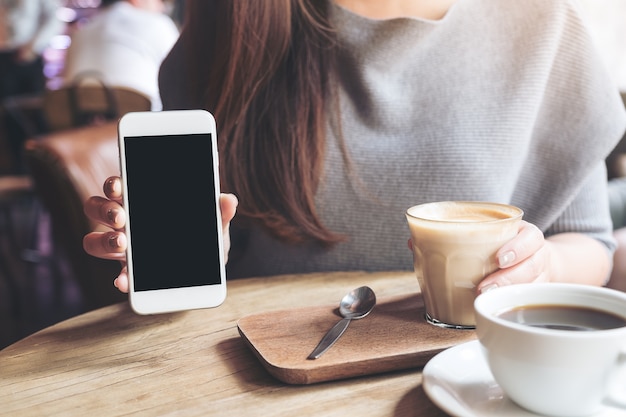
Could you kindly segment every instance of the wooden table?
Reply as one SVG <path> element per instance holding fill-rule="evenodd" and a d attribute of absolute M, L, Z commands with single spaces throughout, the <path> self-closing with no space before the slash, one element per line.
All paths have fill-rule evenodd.
<path fill-rule="evenodd" d="M 413 272 L 362 273 L 362 272 L 293 275 L 228 281 L 228 299 L 219 308 L 153 316 L 135 315 L 126 303 L 116 304 L 75 317 L 38 332 L 0 351 L 0 416 L 98 416 L 139 415 L 214 416 L 446 416 L 426 395 L 421 385 L 421 371 L 416 369 L 307 385 L 288 385 L 272 377 L 244 343 L 238 332 L 237 321 L 246 315 L 278 309 L 334 304 L 349 290 L 365 284 L 372 287 L 379 298 L 418 291 Z"/>

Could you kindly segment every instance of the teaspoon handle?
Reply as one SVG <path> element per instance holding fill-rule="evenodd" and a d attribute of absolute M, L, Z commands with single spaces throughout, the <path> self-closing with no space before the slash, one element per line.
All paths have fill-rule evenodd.
<path fill-rule="evenodd" d="M 317 359 L 332 346 L 345 331 L 350 323 L 350 319 L 343 318 L 332 327 L 321 340 L 315 349 L 311 353 L 306 359 Z"/>

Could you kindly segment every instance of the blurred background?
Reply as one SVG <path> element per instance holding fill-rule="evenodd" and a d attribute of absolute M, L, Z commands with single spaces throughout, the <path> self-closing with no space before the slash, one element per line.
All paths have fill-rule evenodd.
<path fill-rule="evenodd" d="M 621 92 L 626 92 L 626 0 L 579 0 L 591 31 L 601 56 L 614 79 L 617 86 Z"/>
<path fill-rule="evenodd" d="M 52 143 L 44 149 L 45 137 L 56 132 L 72 132 L 74 127 L 58 129 L 51 120 L 47 120 L 43 107 L 50 92 L 58 91 L 64 84 L 63 73 L 68 49 L 71 45 L 72 35 L 92 21 L 101 11 L 101 0 L 58 0 L 53 14 L 57 22 L 56 28 L 49 29 L 50 33 L 40 54 L 42 61 L 41 71 L 45 81 L 44 91 L 4 93 L 0 105 L 0 348 L 47 326 L 98 306 L 98 304 L 85 300 L 84 291 L 76 280 L 76 272 L 69 260 L 71 256 L 57 240 L 69 237 L 71 232 L 62 228 L 53 231 L 51 216 L 40 195 L 48 188 L 47 184 L 37 184 L 27 163 L 16 156 L 13 148 L 16 142 L 22 147 L 27 139 L 41 139 L 42 148 L 36 151 L 52 165 L 66 163 L 56 155 L 49 155 L 65 146 L 71 146 L 71 135 L 62 143 Z M 4 44 L 3 36 L 15 30 L 12 26 L 24 26 L 21 20 L 29 18 L 12 12 L 11 8 L 20 2 L 32 4 L 54 4 L 52 0 L 0 0 L 0 54 L 10 58 L 16 48 L 9 43 Z M 171 18 L 177 27 L 181 25 L 184 0 L 148 0 L 143 3 L 156 5 L 164 3 L 163 13 Z M 96 142 L 96 137 L 78 138 L 71 158 L 83 158 L 72 162 L 85 164 L 85 160 L 102 153 L 102 149 L 96 150 L 87 149 L 83 143 L 92 139 Z M 58 166 L 58 171 L 69 170 L 74 178 L 89 174 L 86 169 L 73 167 Z M 64 193 L 46 197 L 61 202 L 69 198 Z M 63 103 L 52 102 L 49 106 L 60 112 Z M 80 213 L 69 211 L 68 215 L 80 218 Z M 113 274 L 105 284 L 111 287 Z M 101 123 L 94 116 L 94 124 Z M 104 268 L 103 274 L 113 270 Z M 34 14 L 34 19 L 44 19 Z M 122 28 L 131 31 L 137 28 Z M 99 164 L 94 158 L 93 165 Z M 141 52 L 141 47 L 133 46 Z"/>

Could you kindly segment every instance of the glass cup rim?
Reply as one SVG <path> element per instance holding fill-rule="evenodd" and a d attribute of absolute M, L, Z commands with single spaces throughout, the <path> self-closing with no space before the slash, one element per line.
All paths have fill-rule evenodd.
<path fill-rule="evenodd" d="M 436 219 L 425 216 L 421 216 L 411 212 L 413 210 L 417 208 L 421 208 L 433 205 L 439 205 L 443 204 L 454 205 L 461 205 L 481 207 L 489 207 L 502 209 L 508 213 L 510 213 L 510 216 L 504 218 L 480 220 L 466 222 L 469 224 L 490 224 L 502 222 L 508 222 L 517 220 L 523 217 L 524 213 L 522 209 L 511 204 L 487 201 L 459 200 L 446 200 L 442 201 L 436 201 L 417 204 L 412 206 L 407 209 L 405 214 L 409 218 L 415 219 L 420 221 L 444 224 L 459 223 L 465 223 L 454 220 L 444 219 Z"/>

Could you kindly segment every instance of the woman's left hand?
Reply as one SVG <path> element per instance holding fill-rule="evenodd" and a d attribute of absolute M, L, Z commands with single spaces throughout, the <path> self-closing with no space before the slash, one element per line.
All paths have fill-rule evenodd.
<path fill-rule="evenodd" d="M 550 282 L 551 249 L 542 232 L 534 225 L 526 221 L 522 221 L 517 235 L 498 250 L 496 256 L 499 268 L 497 271 L 487 276 L 478 286 L 479 293 L 498 287 L 512 284 L 534 282 Z"/>

